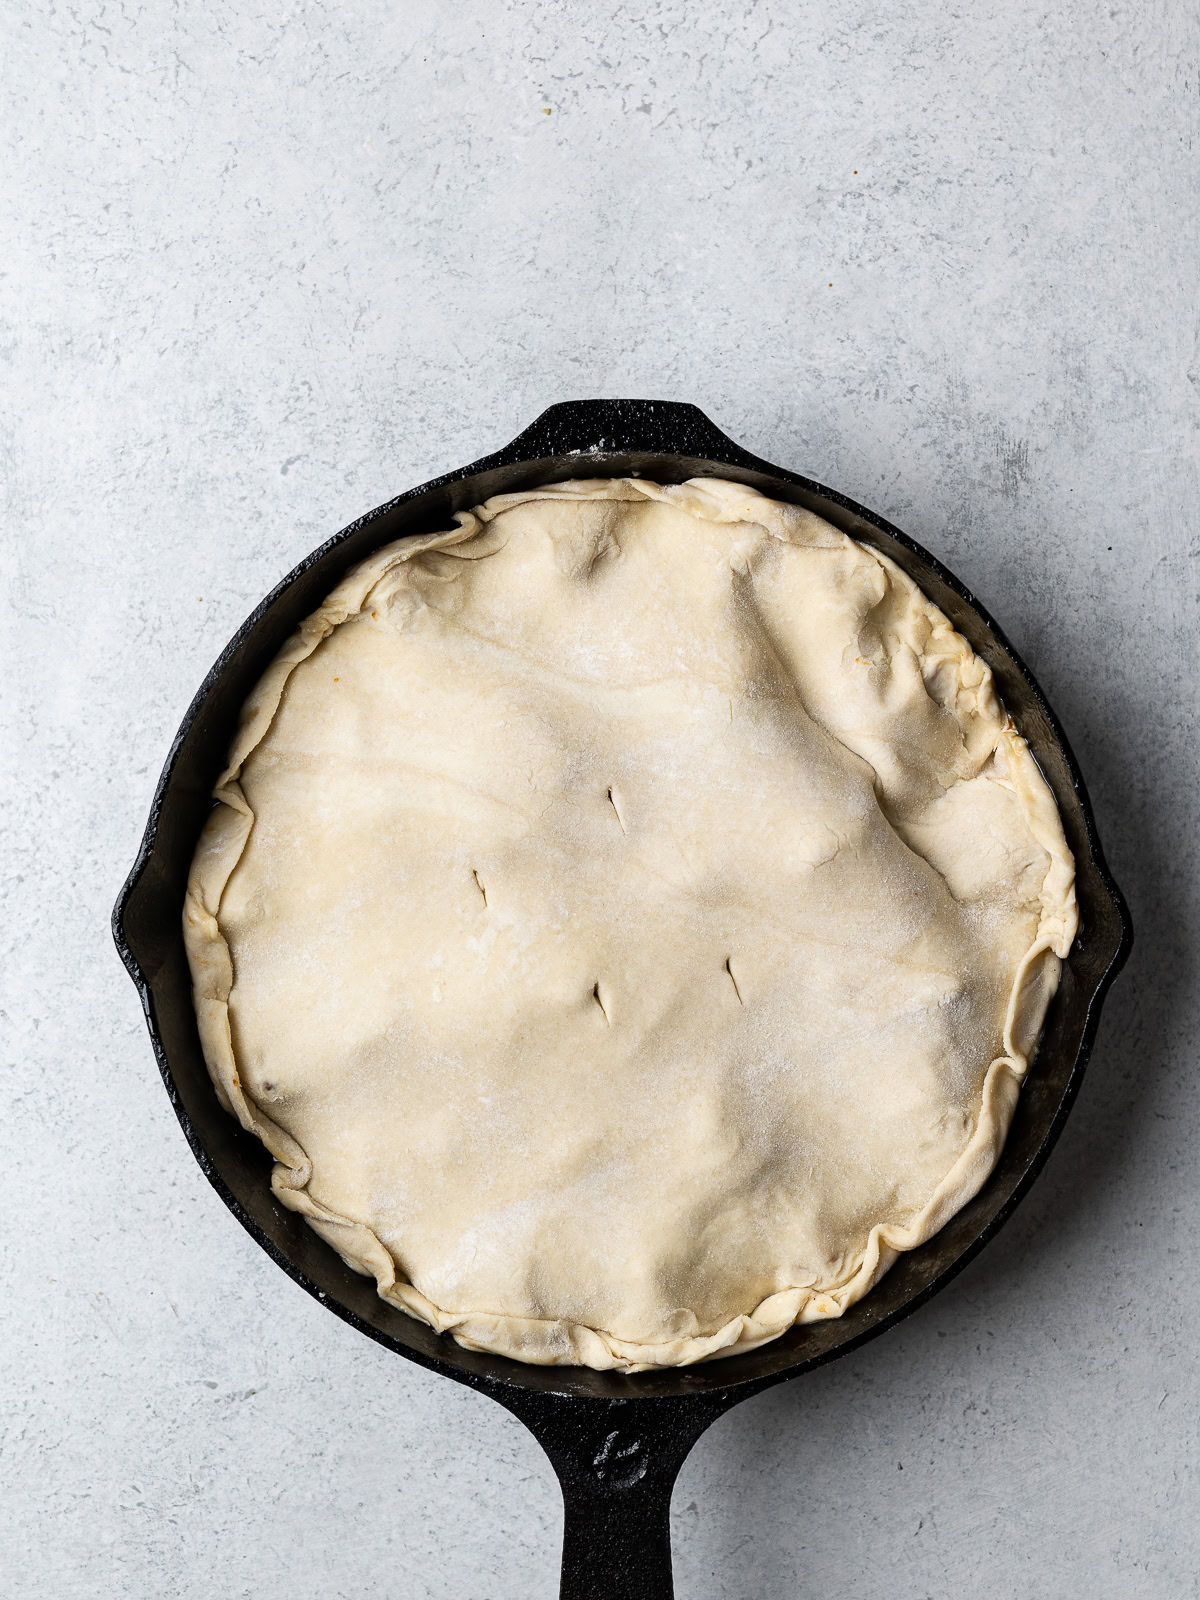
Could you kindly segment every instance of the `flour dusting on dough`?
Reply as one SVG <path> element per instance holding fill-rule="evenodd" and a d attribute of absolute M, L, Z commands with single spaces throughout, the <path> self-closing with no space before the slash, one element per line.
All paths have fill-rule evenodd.
<path fill-rule="evenodd" d="M 1073 863 L 1049 787 L 996 694 L 989 668 L 891 561 L 804 511 L 719 480 L 566 482 L 488 501 L 444 533 L 391 544 L 354 569 L 282 650 L 249 699 L 192 866 L 184 918 L 200 1036 L 219 1097 L 275 1156 L 273 1188 L 391 1302 L 465 1345 L 533 1361 L 638 1371 L 746 1351 L 799 1323 L 839 1315 L 976 1193 L 995 1164 L 1076 924 Z"/>

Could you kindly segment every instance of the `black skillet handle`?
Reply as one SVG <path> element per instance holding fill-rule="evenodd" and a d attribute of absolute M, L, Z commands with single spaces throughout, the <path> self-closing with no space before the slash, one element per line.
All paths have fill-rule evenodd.
<path fill-rule="evenodd" d="M 603 1485 L 559 1472 L 564 1501 L 564 1529 L 560 1591 L 561 1600 L 674 1600 L 670 1530 L 670 1508 L 675 1472 L 656 1472 L 652 1469 L 635 1482 L 615 1480 Z"/>
<path fill-rule="evenodd" d="M 664 454 L 686 458 L 748 464 L 756 460 L 719 429 L 698 407 L 687 403 L 633 399 L 563 401 L 548 408 L 500 454 L 523 460 L 594 454 L 598 456 L 635 453 Z"/>
<path fill-rule="evenodd" d="M 503 1400 L 532 1431 L 553 1464 L 563 1495 L 565 1513 L 560 1600 L 674 1600 L 669 1521 L 672 1490 L 681 1465 L 702 1431 L 734 1402 L 722 1395 L 608 1401 L 564 1395 L 529 1393 Z"/>

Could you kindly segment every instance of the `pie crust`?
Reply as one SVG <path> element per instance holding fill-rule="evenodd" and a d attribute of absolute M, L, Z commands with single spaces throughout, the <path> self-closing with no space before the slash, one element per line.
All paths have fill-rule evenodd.
<path fill-rule="evenodd" d="M 250 696 L 191 869 L 184 920 L 201 1042 L 220 1099 L 275 1157 L 272 1188 L 389 1301 L 467 1346 L 529 1361 L 637 1371 L 745 1351 L 800 1323 L 839 1315 L 978 1191 L 995 1164 L 1076 924 L 1073 862 L 1050 790 L 994 689 L 990 669 L 891 560 L 807 512 L 715 478 L 668 486 L 628 479 L 568 482 L 490 500 L 444 533 L 394 542 L 354 569 L 286 645 Z"/>

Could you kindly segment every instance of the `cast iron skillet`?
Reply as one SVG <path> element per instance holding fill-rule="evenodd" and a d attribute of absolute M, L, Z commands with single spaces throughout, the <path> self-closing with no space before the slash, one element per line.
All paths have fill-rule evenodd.
<path fill-rule="evenodd" d="M 292 1278 L 350 1324 L 407 1358 L 481 1391 L 504 1405 L 532 1430 L 558 1474 L 566 1506 L 561 1593 L 571 1600 L 671 1600 L 669 1517 L 671 1489 L 685 1456 L 705 1428 L 738 1401 L 847 1352 L 901 1320 L 943 1287 L 996 1232 L 1028 1190 L 1063 1127 L 1084 1072 L 1106 990 L 1130 951 L 1132 931 L 1126 906 L 1106 867 L 1084 784 L 1062 730 L 1034 678 L 972 595 L 929 554 L 879 517 L 832 491 L 747 453 L 691 405 L 633 400 L 555 404 L 505 449 L 396 498 L 352 524 L 305 559 L 249 616 L 206 677 L 182 722 L 158 785 L 141 849 L 114 911 L 117 948 L 140 993 L 162 1078 L 194 1156 L 235 1217 Z M 539 1368 L 463 1349 L 380 1300 L 373 1280 L 357 1275 L 293 1213 L 274 1202 L 269 1186 L 270 1157 L 218 1104 L 201 1057 L 181 930 L 181 911 L 189 862 L 244 699 L 284 640 L 356 563 L 387 541 L 446 528 L 453 513 L 500 493 L 573 478 L 627 475 L 674 483 L 705 474 L 734 480 L 817 512 L 841 529 L 882 549 L 925 590 L 994 670 L 997 685 L 1054 790 L 1077 865 L 1081 926 L 998 1167 L 979 1195 L 924 1247 L 902 1256 L 879 1286 L 840 1319 L 801 1327 L 751 1353 L 686 1368 L 628 1376 L 574 1368 Z"/>

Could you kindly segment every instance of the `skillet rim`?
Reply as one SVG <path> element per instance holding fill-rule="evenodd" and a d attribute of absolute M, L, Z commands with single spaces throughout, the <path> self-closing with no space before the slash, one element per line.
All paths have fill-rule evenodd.
<path fill-rule="evenodd" d="M 360 1332 L 422 1366 L 484 1391 L 519 1413 L 524 1393 L 619 1401 L 689 1398 L 730 1404 L 774 1383 L 800 1375 L 863 1345 L 918 1309 L 956 1277 L 1008 1221 L 1044 1167 L 1075 1100 L 1096 1038 L 1103 1001 L 1132 947 L 1133 929 L 1126 903 L 1107 865 L 1086 786 L 1067 736 L 1038 681 L 985 607 L 939 560 L 885 519 L 830 487 L 756 457 L 728 438 L 698 408 L 674 402 L 604 400 L 564 402 L 549 408 L 505 448 L 400 494 L 353 521 L 301 560 L 252 610 L 214 662 L 194 696 L 167 753 L 137 855 L 116 902 L 111 923 L 118 952 L 137 988 L 164 1086 L 197 1163 L 231 1212 L 267 1254 L 302 1288 Z M 454 486 L 462 508 L 487 497 L 465 492 L 472 481 L 503 469 L 522 467 L 533 484 L 589 476 L 655 476 L 620 463 L 674 460 L 688 476 L 755 475 L 839 509 L 869 538 L 878 531 L 963 602 L 1031 695 L 1069 778 L 1082 826 L 1087 860 L 1107 898 L 1114 940 L 1091 986 L 1073 1062 L 1046 1128 L 1008 1196 L 956 1255 L 892 1309 L 857 1329 L 844 1316 L 803 1330 L 845 1328 L 847 1336 L 808 1354 L 789 1345 L 797 1330 L 746 1353 L 692 1366 L 629 1375 L 572 1367 L 538 1367 L 488 1353 L 468 1351 L 379 1300 L 377 1305 L 396 1329 L 376 1325 L 327 1290 L 270 1238 L 233 1191 L 183 1103 L 159 1025 L 154 989 L 129 935 L 126 921 L 150 869 L 181 752 L 227 668 L 289 590 L 353 536 L 387 521 L 404 507 Z M 416 1347 L 402 1336 L 417 1329 L 437 1352 Z M 919 1257 L 944 1235 L 945 1230 L 901 1259 Z M 374 548 L 398 536 L 383 529 Z M 878 1289 L 857 1304 L 869 1306 Z M 333 1250 L 312 1236 L 319 1251 Z"/>

